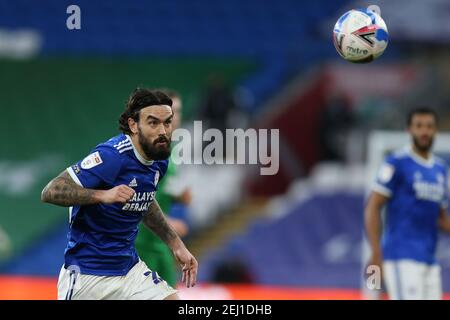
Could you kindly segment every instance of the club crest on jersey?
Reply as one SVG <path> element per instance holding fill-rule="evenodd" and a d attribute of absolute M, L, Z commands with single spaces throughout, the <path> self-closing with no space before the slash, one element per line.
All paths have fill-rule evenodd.
<path fill-rule="evenodd" d="M 98 151 L 86 156 L 81 163 L 81 168 L 84 169 L 90 169 L 102 163 L 103 162 L 100 155 Z"/>

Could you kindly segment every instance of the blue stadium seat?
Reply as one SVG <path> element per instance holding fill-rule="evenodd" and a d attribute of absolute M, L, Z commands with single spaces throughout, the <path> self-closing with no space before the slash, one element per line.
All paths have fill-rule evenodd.
<path fill-rule="evenodd" d="M 41 33 L 44 39 L 42 54 L 124 55 L 128 54 L 173 56 L 188 55 L 239 57 L 257 58 L 264 62 L 258 75 L 242 83 L 255 97 L 255 109 L 261 106 L 263 101 L 280 87 L 290 74 L 288 70 L 298 70 L 311 65 L 325 57 L 335 57 L 334 49 L 330 46 L 331 40 L 318 34 L 319 24 L 326 19 L 336 17 L 339 11 L 349 0 L 323 3 L 316 1 L 277 0 L 262 3 L 256 0 L 241 1 L 237 0 L 221 1 L 197 0 L 148 1 L 140 0 L 124 1 L 120 0 L 98 1 L 80 0 L 76 3 L 81 8 L 82 20 L 82 32 L 70 31 L 65 28 L 67 6 L 73 3 L 67 0 L 58 1 L 44 0 L 38 2 L 18 1 L 0 1 L 0 28 L 32 28 Z M 290 66 L 282 66 L 279 60 L 288 56 L 299 58 L 283 61 Z"/>
<path fill-rule="evenodd" d="M 221 254 L 210 253 L 202 263 L 202 267 L 212 272 L 217 265 L 235 256 L 242 257 L 248 267 L 255 276 L 258 283 L 276 285 L 299 286 L 359 287 L 360 281 L 360 243 L 362 239 L 363 194 L 350 194 L 344 191 L 333 194 L 318 194 L 308 201 L 292 206 L 287 215 L 277 220 L 262 220 L 253 224 L 244 235 L 233 239 L 223 247 L 216 250 Z"/>

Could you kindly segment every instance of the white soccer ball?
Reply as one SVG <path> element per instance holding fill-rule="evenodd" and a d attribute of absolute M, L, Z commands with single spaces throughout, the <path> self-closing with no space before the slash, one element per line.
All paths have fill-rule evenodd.
<path fill-rule="evenodd" d="M 388 44 L 388 31 L 385 23 L 381 16 L 371 10 L 365 9 L 355 9 L 347 12 L 339 18 L 334 28 L 333 40 L 337 51 L 345 60 L 356 63 L 367 63 L 372 61 L 382 55 Z"/>

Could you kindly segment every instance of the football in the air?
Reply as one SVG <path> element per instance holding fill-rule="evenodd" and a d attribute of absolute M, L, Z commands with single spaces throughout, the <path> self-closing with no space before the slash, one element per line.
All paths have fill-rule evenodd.
<path fill-rule="evenodd" d="M 335 47 L 339 54 L 346 60 L 355 63 L 367 63 L 372 61 L 382 55 L 388 44 L 388 31 L 385 23 L 380 15 L 368 9 L 355 9 L 347 12 L 339 18 L 335 25 L 334 30 L 333 39 Z"/>

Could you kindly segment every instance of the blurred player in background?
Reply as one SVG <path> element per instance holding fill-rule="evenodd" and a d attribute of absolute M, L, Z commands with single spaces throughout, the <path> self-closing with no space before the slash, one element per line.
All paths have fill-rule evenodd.
<path fill-rule="evenodd" d="M 191 201 L 191 193 L 189 188 L 182 190 L 177 189 L 177 171 L 176 166 L 170 159 L 167 171 L 159 186 L 156 198 L 163 212 L 167 214 L 166 219 L 180 237 L 186 236 L 189 230 L 187 218 L 187 207 Z M 173 287 L 175 287 L 177 280 L 177 272 L 174 259 L 170 249 L 159 237 L 141 223 L 136 241 L 136 248 L 141 259 L 148 265 L 151 270 L 155 271 Z M 172 106 L 173 114 L 172 127 L 174 131 L 181 124 L 182 106 L 180 95 L 172 90 L 166 89 L 159 89 L 172 99 Z"/>
<path fill-rule="evenodd" d="M 368 240 L 372 251 L 369 264 L 381 267 L 384 282 L 390 299 L 442 299 L 442 292 L 440 270 L 435 257 L 436 246 L 439 228 L 450 234 L 450 220 L 447 215 L 448 197 L 447 172 L 447 166 L 444 161 L 432 154 L 431 150 L 437 129 L 437 115 L 431 108 L 417 108 L 410 112 L 407 119 L 408 130 L 412 141 L 411 145 L 388 156 L 379 170 L 366 206 L 365 215 L 365 224 Z M 382 223 L 381 212 L 386 205 L 386 220 L 383 228 Z M 384 235 L 380 241 L 382 230 Z"/>
<path fill-rule="evenodd" d="M 139 259 L 134 243 L 138 230 L 138 225 L 141 221 L 165 242 L 170 248 L 183 269 L 183 280 L 188 288 L 196 283 L 197 261 L 187 249 L 175 231 L 167 221 L 155 198 L 155 194 L 159 180 L 167 170 L 172 130 L 172 101 L 164 92 L 145 89 L 136 89 L 129 98 L 125 110 L 119 118 L 120 129 L 123 133 L 100 144 L 83 160 L 68 168 L 50 182 L 42 192 L 42 200 L 49 203 L 70 207 L 70 220 L 69 241 L 65 251 L 65 262 L 61 270 L 58 282 L 58 299 L 178 299 L 176 291 Z"/>

